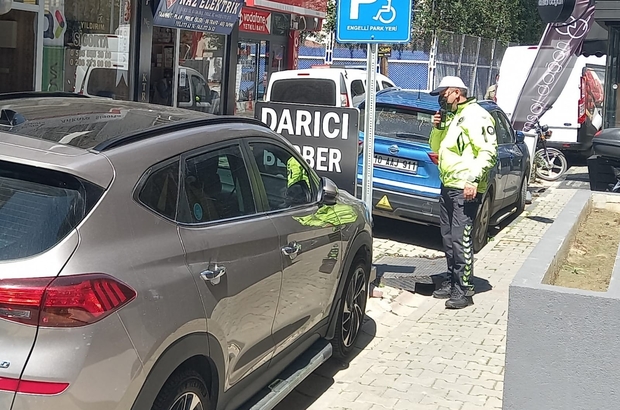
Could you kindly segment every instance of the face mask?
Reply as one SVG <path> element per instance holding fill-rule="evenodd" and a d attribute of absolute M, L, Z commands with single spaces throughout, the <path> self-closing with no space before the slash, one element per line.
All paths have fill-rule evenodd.
<path fill-rule="evenodd" d="M 449 105 L 448 102 L 447 96 L 440 95 L 438 98 L 438 101 L 441 109 L 446 110 L 450 112 L 456 112 L 456 110 L 457 106 L 456 101 L 451 104 L 453 105 Z M 448 94 L 449 95 L 452 93 Z"/>
<path fill-rule="evenodd" d="M 440 95 L 438 98 L 438 102 L 441 109 L 446 110 L 448 110 L 448 104 L 447 99 L 444 95 Z"/>

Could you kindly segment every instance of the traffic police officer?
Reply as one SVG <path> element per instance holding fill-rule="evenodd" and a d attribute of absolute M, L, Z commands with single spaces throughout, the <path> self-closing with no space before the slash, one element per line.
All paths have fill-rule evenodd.
<path fill-rule="evenodd" d="M 475 98 L 467 98 L 468 89 L 459 77 L 447 76 L 442 79 L 438 88 L 432 91 L 431 95 L 439 96 L 441 111 L 434 116 L 435 127 L 430 134 L 430 145 L 432 150 L 438 154 L 438 166 L 442 185 L 440 201 L 440 225 L 450 278 L 433 295 L 438 298 L 446 298 L 446 308 L 460 309 L 473 304 L 473 251 L 472 232 L 480 201 L 487 188 L 489 172 L 497 162 L 497 144 L 493 117 L 477 103 Z"/>

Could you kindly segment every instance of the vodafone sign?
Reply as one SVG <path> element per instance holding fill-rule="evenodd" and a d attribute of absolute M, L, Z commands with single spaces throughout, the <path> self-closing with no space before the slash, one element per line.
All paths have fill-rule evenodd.
<path fill-rule="evenodd" d="M 242 10 L 239 23 L 240 31 L 264 34 L 269 34 L 271 26 L 271 14 L 270 12 L 243 7 Z"/>

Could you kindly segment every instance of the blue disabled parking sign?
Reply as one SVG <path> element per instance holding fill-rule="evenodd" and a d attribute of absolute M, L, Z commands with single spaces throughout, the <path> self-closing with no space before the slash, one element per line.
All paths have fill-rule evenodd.
<path fill-rule="evenodd" d="M 412 0 L 339 0 L 337 14 L 337 42 L 342 43 L 405 43 L 411 40 Z"/>

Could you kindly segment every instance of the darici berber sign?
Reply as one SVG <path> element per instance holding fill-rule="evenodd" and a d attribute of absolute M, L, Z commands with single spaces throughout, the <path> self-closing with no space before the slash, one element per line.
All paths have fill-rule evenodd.
<path fill-rule="evenodd" d="M 576 0 L 538 0 L 538 11 L 543 22 L 547 24 L 552 23 L 562 23 L 566 22 L 573 12 L 576 4 Z"/>
<path fill-rule="evenodd" d="M 340 187 L 355 196 L 356 188 L 358 149 L 359 112 L 358 108 L 341 108 L 324 106 L 304 105 L 298 105 L 268 102 L 257 102 L 255 109 L 255 117 L 264 123 L 277 133 L 282 135 L 296 148 L 303 158 L 320 176 L 324 176 L 334 181 Z"/>

